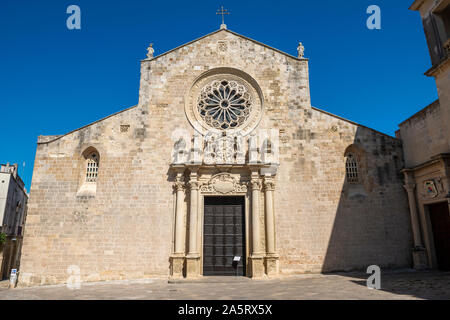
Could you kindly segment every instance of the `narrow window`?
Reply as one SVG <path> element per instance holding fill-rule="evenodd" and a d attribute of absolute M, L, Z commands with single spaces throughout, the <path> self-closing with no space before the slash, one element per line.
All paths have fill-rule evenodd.
<path fill-rule="evenodd" d="M 87 163 L 86 168 L 86 182 L 96 182 L 97 180 L 98 174 L 99 162 L 98 155 L 94 152 L 87 157 L 86 162 Z"/>
<path fill-rule="evenodd" d="M 359 181 L 358 163 L 356 158 L 352 153 L 348 153 L 346 157 L 346 173 L 347 181 L 350 183 L 358 183 Z"/>
<path fill-rule="evenodd" d="M 449 5 L 436 13 L 437 18 L 438 29 L 441 39 L 443 42 L 443 44 L 447 43 L 445 42 L 450 39 L 450 5 Z"/>

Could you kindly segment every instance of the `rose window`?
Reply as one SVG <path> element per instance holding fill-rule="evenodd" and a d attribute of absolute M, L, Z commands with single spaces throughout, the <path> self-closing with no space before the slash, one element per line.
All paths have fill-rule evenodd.
<path fill-rule="evenodd" d="M 216 129 L 221 129 L 223 130 L 236 128 L 241 126 L 249 117 L 251 111 L 252 103 L 251 95 L 244 86 L 235 81 L 222 80 L 217 82 L 217 80 L 205 86 L 202 90 L 198 99 L 198 111 L 203 120 L 210 126 Z"/>

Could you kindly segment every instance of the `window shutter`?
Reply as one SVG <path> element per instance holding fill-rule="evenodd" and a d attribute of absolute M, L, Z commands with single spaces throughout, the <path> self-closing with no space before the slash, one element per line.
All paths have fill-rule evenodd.
<path fill-rule="evenodd" d="M 444 56 L 437 28 L 436 22 L 432 14 L 426 16 L 423 20 L 424 29 L 429 49 L 431 60 L 433 66 L 439 63 Z"/>

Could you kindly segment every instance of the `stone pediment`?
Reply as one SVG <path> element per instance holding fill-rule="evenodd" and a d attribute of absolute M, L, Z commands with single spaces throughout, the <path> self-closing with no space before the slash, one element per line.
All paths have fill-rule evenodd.
<path fill-rule="evenodd" d="M 255 40 L 242 35 L 230 30 L 226 29 L 220 29 L 193 40 L 189 42 L 175 48 L 171 50 L 165 52 L 151 59 L 150 60 L 155 60 L 166 55 L 179 50 L 185 47 L 193 44 L 201 40 L 209 37 L 221 32 L 229 33 L 239 38 L 243 38 L 244 39 L 271 50 L 279 54 L 281 54 L 290 58 L 303 61 L 308 61 L 308 58 L 299 58 L 287 53 Z M 224 47 L 223 43 L 219 45 L 219 49 Z M 141 61 L 148 61 L 150 59 L 145 59 Z"/>

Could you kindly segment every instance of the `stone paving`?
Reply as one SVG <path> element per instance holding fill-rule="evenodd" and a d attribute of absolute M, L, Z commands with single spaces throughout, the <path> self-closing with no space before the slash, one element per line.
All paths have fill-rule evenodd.
<path fill-rule="evenodd" d="M 103 299 L 114 300 L 119 299 L 126 300 L 131 299 L 208 300 L 223 299 L 262 300 L 273 299 L 277 300 L 346 299 L 378 300 L 383 299 L 441 299 L 450 300 L 450 272 L 428 272 L 399 271 L 395 272 L 383 272 L 381 278 L 381 290 L 367 289 L 366 284 L 367 274 L 357 273 L 315 274 L 288 277 L 271 280 L 253 280 L 246 278 L 205 278 L 200 281 L 179 281 L 175 283 L 170 283 L 165 279 L 153 279 L 130 281 L 119 281 L 88 283 L 82 283 L 80 289 L 69 289 L 65 285 L 25 288 L 7 289 L 0 287 L 0 300 L 19 300 L 23 299 L 34 300 L 82 300 Z"/>

